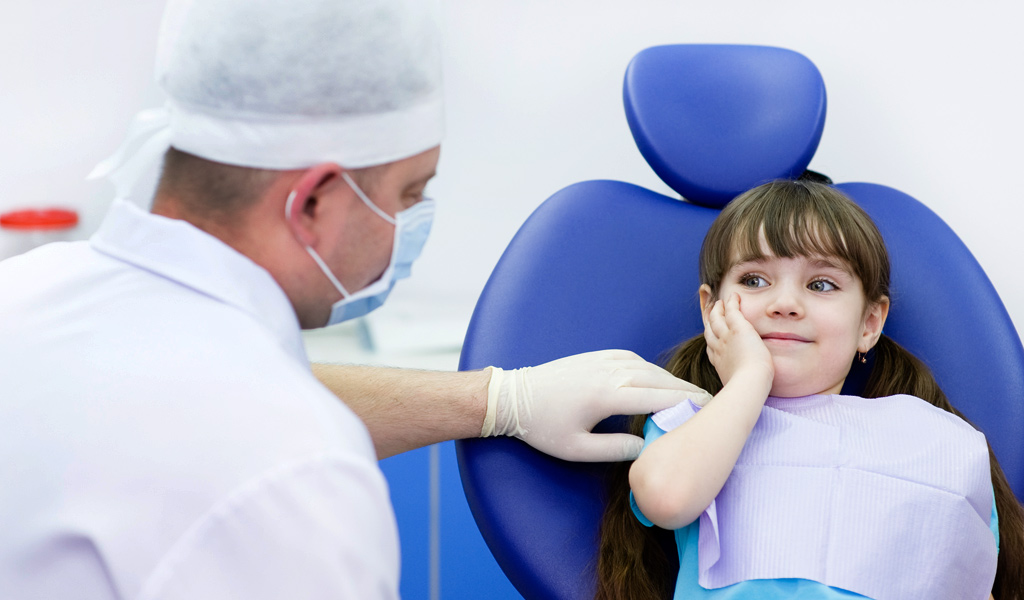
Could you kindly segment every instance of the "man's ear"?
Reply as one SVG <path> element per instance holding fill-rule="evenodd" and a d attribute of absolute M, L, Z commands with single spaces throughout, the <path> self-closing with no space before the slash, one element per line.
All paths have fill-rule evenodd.
<path fill-rule="evenodd" d="M 305 246 L 313 246 L 317 241 L 317 234 L 314 225 L 319 214 L 318 199 L 324 192 L 338 184 L 343 169 L 335 163 L 322 163 L 302 171 L 289 190 L 284 209 L 286 221 L 294 236 Z"/>
<path fill-rule="evenodd" d="M 709 285 L 703 283 L 698 290 L 701 312 L 703 321 L 707 323 L 708 315 L 715 302 L 712 291 Z"/>
<path fill-rule="evenodd" d="M 890 306 L 890 301 L 888 297 L 883 296 L 879 301 L 874 303 L 869 306 L 865 315 L 861 341 L 858 345 L 858 351 L 864 353 L 868 352 L 876 344 L 882 333 L 885 322 L 887 318 Z"/>

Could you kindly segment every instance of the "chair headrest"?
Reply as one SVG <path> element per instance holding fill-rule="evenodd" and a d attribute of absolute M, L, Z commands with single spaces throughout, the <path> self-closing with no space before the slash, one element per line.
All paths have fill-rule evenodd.
<path fill-rule="evenodd" d="M 801 54 L 781 48 L 734 45 L 668 45 L 644 49 L 629 63 L 624 82 L 624 101 L 628 123 L 640 151 L 657 175 L 683 198 L 703 206 L 722 207 L 738 194 L 769 180 L 798 177 L 811 161 L 821 137 L 826 113 L 826 97 L 823 79 L 814 64 Z"/>

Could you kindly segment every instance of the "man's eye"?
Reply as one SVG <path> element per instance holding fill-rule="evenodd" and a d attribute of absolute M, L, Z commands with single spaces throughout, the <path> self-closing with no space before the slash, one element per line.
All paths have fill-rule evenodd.
<path fill-rule="evenodd" d="M 767 282 L 761 277 L 756 275 L 746 275 L 741 278 L 740 283 L 742 286 L 752 288 L 758 288 L 767 286 Z"/>
<path fill-rule="evenodd" d="M 825 280 L 816 280 L 807 285 L 809 290 L 816 292 L 825 292 L 837 290 L 838 288 L 835 284 L 829 281 Z"/>

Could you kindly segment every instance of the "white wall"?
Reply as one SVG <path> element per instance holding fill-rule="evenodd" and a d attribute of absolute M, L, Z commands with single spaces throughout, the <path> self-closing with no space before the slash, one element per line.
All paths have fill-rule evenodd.
<path fill-rule="evenodd" d="M 1016 324 L 1024 327 L 1024 278 L 1018 277 L 1018 256 L 1023 255 L 1017 175 L 1024 132 L 1024 45 L 1018 32 L 1024 8 L 1012 0 L 968 2 L 867 1 L 836 3 L 791 0 L 688 2 L 677 0 L 446 0 L 446 72 L 448 127 L 439 174 L 429 190 L 440 202 L 434 233 L 414 276 L 395 291 L 393 304 L 379 311 L 382 320 L 407 316 L 449 320 L 457 338 L 493 264 L 519 225 L 540 202 L 565 185 L 590 178 L 621 179 L 668 193 L 635 150 L 621 108 L 621 80 L 630 58 L 644 47 L 666 43 L 746 43 L 784 46 L 806 54 L 822 71 L 829 94 L 829 111 L 821 146 L 811 167 L 841 181 L 871 181 L 897 187 L 926 203 L 950 224 L 973 251 L 1003 297 Z M 35 203 L 67 203 L 95 213 L 109 200 L 106 186 L 80 179 L 120 142 L 132 113 L 160 100 L 149 80 L 161 3 L 135 0 L 52 1 L 5 8 L 0 25 L 0 210 Z"/>

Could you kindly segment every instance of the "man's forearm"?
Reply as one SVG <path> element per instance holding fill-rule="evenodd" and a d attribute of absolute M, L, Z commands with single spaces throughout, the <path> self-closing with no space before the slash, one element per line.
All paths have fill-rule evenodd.
<path fill-rule="evenodd" d="M 516 437 L 535 449 L 563 460 L 600 462 L 636 459 L 643 444 L 642 438 L 623 433 L 592 433 L 593 426 L 611 415 L 645 414 L 673 406 L 689 399 L 703 405 L 710 397 L 706 392 L 625 350 L 600 350 L 554 360 L 535 366 L 512 370 L 495 379 L 489 403 L 488 393 L 493 371 L 451 372 L 418 371 L 376 367 L 313 364 L 314 374 L 367 424 L 380 458 L 446 440 L 480 437 L 486 414 L 490 420 L 487 435 Z"/>
<path fill-rule="evenodd" d="M 443 372 L 346 365 L 313 364 L 313 371 L 319 380 L 344 402 L 364 421 L 372 437 L 379 459 L 438 442 L 479 436 L 485 415 L 490 371 Z"/>

